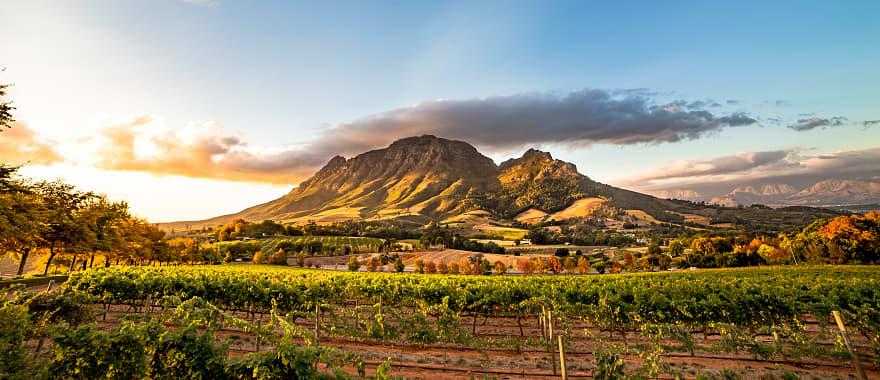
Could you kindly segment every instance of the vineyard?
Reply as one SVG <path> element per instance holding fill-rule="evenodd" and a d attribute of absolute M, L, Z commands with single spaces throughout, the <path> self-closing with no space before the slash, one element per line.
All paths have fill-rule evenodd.
<path fill-rule="evenodd" d="M 377 252 L 384 242 L 383 239 L 363 237 L 331 236 L 299 236 L 295 237 L 276 237 L 256 240 L 234 241 L 224 241 L 211 244 L 222 256 L 228 256 L 233 259 L 252 256 L 257 252 L 268 254 L 274 253 L 280 249 L 288 254 L 293 254 L 302 252 L 309 255 L 341 255 L 353 253 L 372 252 Z"/>
<path fill-rule="evenodd" d="M 116 267 L 73 274 L 63 292 L 81 295 L 97 312 L 102 325 L 113 326 L 133 316 L 161 315 L 183 304 L 204 304 L 220 322 L 214 335 L 230 342 L 229 352 L 240 354 L 278 349 L 272 336 L 292 334 L 299 344 L 315 343 L 338 349 L 375 368 L 390 358 L 396 373 L 416 377 L 435 372 L 451 379 L 474 375 L 541 377 L 560 375 L 559 348 L 567 353 L 566 371 L 569 377 L 600 377 L 611 374 L 657 378 L 712 376 L 716 375 L 753 377 L 757 375 L 843 377 L 852 372 L 852 356 L 831 316 L 838 310 L 849 332 L 849 343 L 870 375 L 876 377 L 880 347 L 880 273 L 873 267 L 853 266 L 777 267 L 668 273 L 589 276 L 457 276 L 335 272 L 256 266 L 196 266 L 188 267 Z M 341 368 L 355 368 L 352 361 Z"/>

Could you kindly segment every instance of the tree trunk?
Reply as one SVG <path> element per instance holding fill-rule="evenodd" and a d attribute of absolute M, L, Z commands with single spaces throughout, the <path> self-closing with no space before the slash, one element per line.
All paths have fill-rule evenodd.
<path fill-rule="evenodd" d="M 94 264 L 95 256 L 95 252 L 91 253 L 91 254 L 88 266 L 90 268 L 92 268 Z"/>
<path fill-rule="evenodd" d="M 77 260 L 77 256 L 78 255 L 74 254 L 72 256 L 71 262 L 69 266 L 68 273 L 72 273 Z"/>
<path fill-rule="evenodd" d="M 23 274 L 30 251 L 30 248 L 25 248 L 22 252 L 22 254 L 19 267 L 17 273 L 18 276 L 21 276 Z"/>
<path fill-rule="evenodd" d="M 48 274 L 48 270 L 56 254 L 55 249 L 55 243 L 53 242 L 50 246 L 50 255 L 46 263 L 45 269 L 43 274 L 44 276 Z"/>

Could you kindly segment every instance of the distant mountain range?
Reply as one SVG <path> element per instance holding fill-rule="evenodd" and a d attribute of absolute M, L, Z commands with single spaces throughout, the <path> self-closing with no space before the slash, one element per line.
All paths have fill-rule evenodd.
<path fill-rule="evenodd" d="M 523 223 L 601 216 L 645 223 L 685 223 L 760 226 L 805 223 L 816 217 L 836 215 L 836 212 L 802 207 L 776 210 L 758 208 L 748 211 L 660 198 L 599 183 L 578 172 L 574 164 L 555 159 L 549 153 L 531 149 L 521 157 L 496 164 L 468 143 L 426 135 L 398 140 L 386 148 L 370 151 L 349 159 L 339 156 L 332 158 L 324 167 L 281 198 L 249 208 L 237 213 L 200 221 L 168 223 L 166 227 L 214 226 L 238 218 L 255 221 L 268 219 L 292 223 L 328 223 L 352 220 L 401 220 L 419 224 L 434 220 L 464 220 L 477 214 L 488 223 L 507 223 L 516 219 Z M 757 189 L 742 189 L 739 193 L 754 192 L 766 195 L 787 193 L 792 190 L 780 186 Z"/>
<path fill-rule="evenodd" d="M 880 203 L 880 181 L 842 180 L 828 179 L 799 190 L 787 184 L 782 183 L 768 184 L 760 186 L 746 186 L 736 188 L 726 195 L 711 198 L 708 202 L 730 207 L 740 205 L 762 204 L 772 206 L 791 206 L 798 205 L 824 207 L 871 204 L 872 203 Z"/>

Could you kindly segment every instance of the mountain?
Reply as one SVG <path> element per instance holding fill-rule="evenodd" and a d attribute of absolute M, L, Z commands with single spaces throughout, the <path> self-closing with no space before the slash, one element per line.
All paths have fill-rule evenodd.
<path fill-rule="evenodd" d="M 415 215 L 439 217 L 467 211 L 468 203 L 464 201 L 474 194 L 486 193 L 497 188 L 496 177 L 498 170 L 494 162 L 467 143 L 428 136 L 400 139 L 386 148 L 367 152 L 350 159 L 336 156 L 314 175 L 283 197 L 267 203 L 249 208 L 232 216 L 252 220 L 272 219 L 286 221 L 320 220 L 326 222 L 347 220 Z"/>
<path fill-rule="evenodd" d="M 726 195 L 712 198 L 709 203 L 731 207 L 742 205 L 762 204 L 773 206 L 794 206 L 798 205 L 819 206 L 862 205 L 872 203 L 880 203 L 880 181 L 869 181 L 828 179 L 816 183 L 802 190 L 798 190 L 787 184 L 769 184 L 761 186 L 744 186 L 736 188 Z"/>
<path fill-rule="evenodd" d="M 732 207 L 739 205 L 746 205 L 759 204 L 772 205 L 777 204 L 798 190 L 787 184 L 781 183 L 774 183 L 757 186 L 741 186 L 734 189 L 724 196 L 712 198 L 710 202 L 716 204 Z"/>
<path fill-rule="evenodd" d="M 702 199 L 702 195 L 696 191 L 688 189 L 674 189 L 670 190 L 664 190 L 654 191 L 650 193 L 658 198 L 667 199 L 674 199 L 694 201 Z"/>
<path fill-rule="evenodd" d="M 785 202 L 789 204 L 808 205 L 845 205 L 875 203 L 880 203 L 880 181 L 840 180 L 831 179 L 818 182 L 813 185 L 794 194 L 787 198 Z"/>
<path fill-rule="evenodd" d="M 375 220 L 388 219 L 407 220 L 422 224 L 430 220 L 453 220 L 475 215 L 485 222 L 500 223 L 516 219 L 526 223 L 596 216 L 607 218 L 637 219 L 643 223 L 692 223 L 764 226 L 764 220 L 800 223 L 826 211 L 813 212 L 807 207 L 783 212 L 760 209 L 745 211 L 676 200 L 668 200 L 599 183 L 580 173 L 575 165 L 553 158 L 550 153 L 530 149 L 519 158 L 508 160 L 498 165 L 465 142 L 425 135 L 401 139 L 384 148 L 370 151 L 349 159 L 337 155 L 310 178 L 281 198 L 232 214 L 201 221 L 168 223 L 165 228 L 214 226 L 239 218 L 254 221 L 270 219 L 282 222 L 299 223 L 311 222 L 328 223 L 350 220 Z M 760 190 L 769 194 L 789 191 L 781 186 Z"/>

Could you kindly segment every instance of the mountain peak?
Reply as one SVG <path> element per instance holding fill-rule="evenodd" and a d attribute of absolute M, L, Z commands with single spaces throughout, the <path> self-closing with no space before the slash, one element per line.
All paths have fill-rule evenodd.
<path fill-rule="evenodd" d="M 549 152 L 545 152 L 534 148 L 530 148 L 523 154 L 522 159 L 534 159 L 553 160 L 552 156 Z"/>

